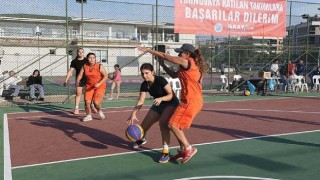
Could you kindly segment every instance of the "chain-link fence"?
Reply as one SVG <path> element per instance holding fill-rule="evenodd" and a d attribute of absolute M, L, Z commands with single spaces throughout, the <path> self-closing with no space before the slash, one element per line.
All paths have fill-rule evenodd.
<path fill-rule="evenodd" d="M 147 54 L 140 57 L 140 53 L 135 47 L 139 44 L 149 47 L 163 47 L 164 52 L 175 55 L 174 48 L 179 47 L 184 43 L 191 43 L 197 45 L 201 50 L 211 68 L 209 74 L 205 76 L 204 85 L 204 90 L 208 95 L 226 93 L 220 89 L 223 85 L 220 78 L 220 71 L 221 63 L 225 65 L 225 72 L 230 82 L 232 82 L 234 74 L 239 74 L 245 79 L 258 78 L 258 71 L 267 70 L 274 59 L 279 59 L 280 63 L 284 63 L 290 59 L 294 61 L 301 59 L 305 61 L 307 68 L 306 74 L 310 72 L 314 66 L 319 65 L 319 47 L 320 43 L 318 19 L 314 14 L 318 13 L 317 8 L 320 4 L 314 3 L 305 3 L 293 1 L 287 1 L 287 37 L 283 39 L 272 39 L 265 37 L 259 38 L 245 37 L 223 37 L 183 34 L 174 33 L 174 0 L 152 1 L 141 1 L 77 0 L 69 1 L 65 0 L 45 1 L 40 0 L 28 2 L 17 0 L 5 0 L 0 5 L 1 12 L 0 17 L 0 48 L 1 70 L 6 71 L 14 71 L 23 78 L 20 84 L 24 85 L 27 79 L 35 69 L 39 69 L 43 78 L 43 84 L 45 91 L 45 102 L 56 103 L 71 103 L 74 98 L 74 77 L 71 77 L 70 87 L 62 87 L 64 82 L 70 63 L 76 56 L 77 48 L 83 48 L 85 53 L 94 52 L 97 56 L 97 61 L 101 62 L 108 72 L 113 72 L 115 63 L 121 66 L 122 79 L 120 99 L 130 99 L 138 97 L 139 86 L 142 81 L 139 70 L 140 65 L 145 62 L 150 62 L 154 64 L 158 74 L 165 75 L 151 55 Z M 19 94 L 25 94 L 10 101 L 2 101 L 1 105 L 24 104 L 33 103 L 28 100 L 29 90 L 25 86 Z M 5 89 L 2 96 L 4 98 L 12 93 L 10 89 Z M 110 90 L 110 82 L 105 96 L 109 96 Z M 311 14 L 303 19 L 301 14 Z M 9 75 L 5 74 L 3 84 Z M 175 65 L 169 64 L 175 69 Z"/>

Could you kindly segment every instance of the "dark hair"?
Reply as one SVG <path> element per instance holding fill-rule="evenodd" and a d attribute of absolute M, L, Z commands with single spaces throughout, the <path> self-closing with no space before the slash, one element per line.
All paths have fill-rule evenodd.
<path fill-rule="evenodd" d="M 94 55 L 96 57 L 95 53 L 90 52 L 91 53 L 88 53 L 86 57 L 88 60 L 88 58 L 90 55 Z"/>
<path fill-rule="evenodd" d="M 201 53 L 200 49 L 196 49 L 194 53 L 190 53 L 190 55 L 193 59 L 194 58 L 196 64 L 202 74 L 206 74 L 208 71 L 208 66 L 204 58 L 203 59 L 203 55 Z"/>
<path fill-rule="evenodd" d="M 38 76 L 40 76 L 40 71 L 36 69 L 36 70 L 33 71 L 33 75 L 36 73 L 34 72 L 38 72 Z"/>
<path fill-rule="evenodd" d="M 145 63 L 141 65 L 140 70 L 140 71 L 145 70 L 155 71 L 154 70 L 154 68 L 152 64 L 148 63 Z"/>
<path fill-rule="evenodd" d="M 113 66 L 119 68 L 119 71 L 121 71 L 119 64 L 116 64 Z"/>

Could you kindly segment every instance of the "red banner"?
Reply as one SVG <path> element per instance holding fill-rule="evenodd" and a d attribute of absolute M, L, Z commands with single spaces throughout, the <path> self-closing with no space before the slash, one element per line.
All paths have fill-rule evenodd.
<path fill-rule="evenodd" d="M 286 0 L 175 0 L 175 25 L 174 27 L 175 33 L 196 34 L 203 34 L 231 36 L 252 36 L 275 37 L 284 37 L 286 33 Z"/>

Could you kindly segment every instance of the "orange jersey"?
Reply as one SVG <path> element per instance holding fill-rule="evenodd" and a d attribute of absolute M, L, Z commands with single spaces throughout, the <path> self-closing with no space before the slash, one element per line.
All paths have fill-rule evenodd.
<path fill-rule="evenodd" d="M 182 91 L 181 94 L 181 101 L 186 103 L 187 102 L 192 99 L 196 99 L 202 101 L 203 101 L 202 94 L 202 89 L 201 80 L 202 76 L 198 67 L 197 67 L 193 58 L 186 59 L 189 61 L 189 69 L 185 69 L 181 67 L 180 68 L 178 72 L 178 76 L 181 82 Z"/>
<path fill-rule="evenodd" d="M 181 129 L 188 128 L 191 126 L 192 122 L 196 115 L 200 112 L 203 105 L 202 89 L 201 80 L 201 74 L 193 59 L 189 58 L 188 68 L 186 69 L 180 67 L 178 74 L 181 84 L 182 89 L 180 101 L 181 100 L 179 105 L 176 109 L 174 113 L 171 117 L 168 124 L 177 127 Z"/>
<path fill-rule="evenodd" d="M 100 67 L 101 65 L 100 63 L 96 63 L 92 66 L 91 66 L 87 64 L 84 65 L 84 74 L 87 80 L 86 85 L 86 89 L 91 88 L 100 81 L 103 77 L 99 69 L 104 67 Z M 103 82 L 99 88 L 102 87 L 106 87 L 106 82 Z"/>

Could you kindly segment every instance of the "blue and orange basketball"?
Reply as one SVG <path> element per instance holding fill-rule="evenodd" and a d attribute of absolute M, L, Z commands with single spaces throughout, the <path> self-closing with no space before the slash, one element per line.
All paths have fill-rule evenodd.
<path fill-rule="evenodd" d="M 126 130 L 125 133 L 125 134 L 129 141 L 133 142 L 137 142 L 136 141 L 141 139 L 144 135 L 144 131 L 142 127 L 140 125 L 134 124 L 133 125 L 129 125 Z"/>

